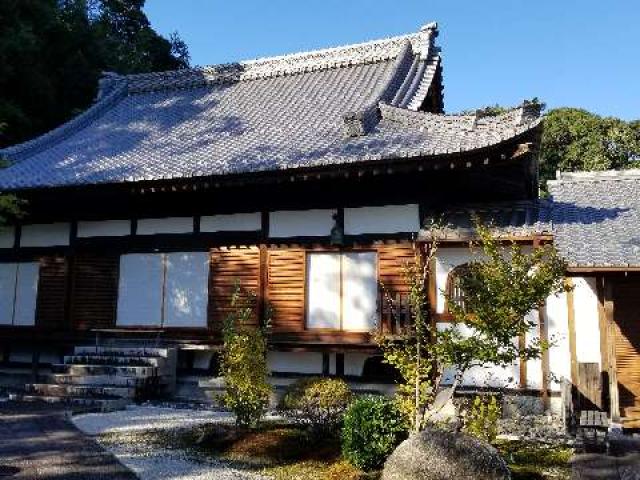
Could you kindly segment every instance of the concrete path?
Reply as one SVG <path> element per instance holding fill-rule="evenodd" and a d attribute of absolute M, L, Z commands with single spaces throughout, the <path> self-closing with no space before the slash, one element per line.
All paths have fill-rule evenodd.
<path fill-rule="evenodd" d="M 64 411 L 58 408 L 39 405 L 14 404 L 10 402 L 0 403 L 0 479 L 17 480 L 32 480 L 36 479 L 59 480 L 137 480 L 136 476 L 116 460 L 115 457 L 101 448 L 89 437 L 80 432 L 67 418 Z"/>

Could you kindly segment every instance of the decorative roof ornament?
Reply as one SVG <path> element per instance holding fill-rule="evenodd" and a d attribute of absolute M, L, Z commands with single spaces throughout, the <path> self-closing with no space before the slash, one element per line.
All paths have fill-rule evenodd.
<path fill-rule="evenodd" d="M 435 38 L 437 38 L 439 34 L 438 26 L 437 22 L 430 22 L 421 27 L 420 31 L 418 35 L 419 40 L 420 44 L 419 51 L 421 60 L 427 60 L 429 56 L 432 52 L 435 42 Z"/>

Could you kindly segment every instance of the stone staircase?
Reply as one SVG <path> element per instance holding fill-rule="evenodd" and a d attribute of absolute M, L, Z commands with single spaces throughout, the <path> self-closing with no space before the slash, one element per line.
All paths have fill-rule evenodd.
<path fill-rule="evenodd" d="M 128 403 L 171 394 L 175 388 L 177 351 L 171 348 L 143 347 L 129 346 L 125 347 L 105 346 L 77 346 L 72 355 L 65 356 L 63 363 L 52 365 L 52 373 L 43 377 L 41 383 L 26 384 L 24 394 L 16 396 L 16 400 L 31 401 L 61 402 L 72 406 L 101 411 L 112 411 L 125 408 Z"/>

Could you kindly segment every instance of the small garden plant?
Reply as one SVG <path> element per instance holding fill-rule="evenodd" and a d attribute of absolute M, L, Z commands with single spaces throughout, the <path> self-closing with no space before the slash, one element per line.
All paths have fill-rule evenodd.
<path fill-rule="evenodd" d="M 317 377 L 298 380 L 290 386 L 283 399 L 281 406 L 283 414 L 291 419 L 296 423 L 308 426 L 312 435 L 335 435 L 339 430 L 344 412 L 351 402 L 353 395 L 347 383 L 343 379 L 321 378 Z"/>
<path fill-rule="evenodd" d="M 223 330 L 223 337 L 224 347 L 221 359 L 221 373 L 225 380 L 225 392 L 222 396 L 223 404 L 235 413 L 237 427 L 248 428 L 257 426 L 265 412 L 268 405 L 271 392 L 271 387 L 267 380 L 268 374 L 266 355 L 267 349 L 266 328 L 252 324 L 251 320 L 254 314 L 255 296 L 248 292 L 244 292 L 238 283 L 233 294 L 231 302 L 232 310 L 225 320 Z"/>
<path fill-rule="evenodd" d="M 349 407 L 344 416 L 344 425 L 342 433 L 342 453 L 344 458 L 353 465 L 365 471 L 373 470 L 381 468 L 387 458 L 400 442 L 407 437 L 407 424 L 403 415 L 399 412 L 395 403 L 390 399 L 378 396 L 371 396 L 358 399 Z"/>
<path fill-rule="evenodd" d="M 501 417 L 502 411 L 501 406 L 496 395 L 490 395 L 488 398 L 477 395 L 472 401 L 465 418 L 464 427 L 464 431 L 469 434 L 490 443 L 494 443 L 498 434 L 498 423 Z"/>

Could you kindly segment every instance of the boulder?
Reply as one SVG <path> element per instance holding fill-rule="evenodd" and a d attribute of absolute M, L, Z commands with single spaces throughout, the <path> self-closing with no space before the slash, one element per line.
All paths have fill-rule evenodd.
<path fill-rule="evenodd" d="M 398 447 L 386 461 L 381 480 L 507 480 L 511 478 L 510 472 L 506 463 L 495 448 L 480 440 L 464 434 L 435 429 L 428 429 L 422 432 L 414 434 L 402 443 Z"/>

